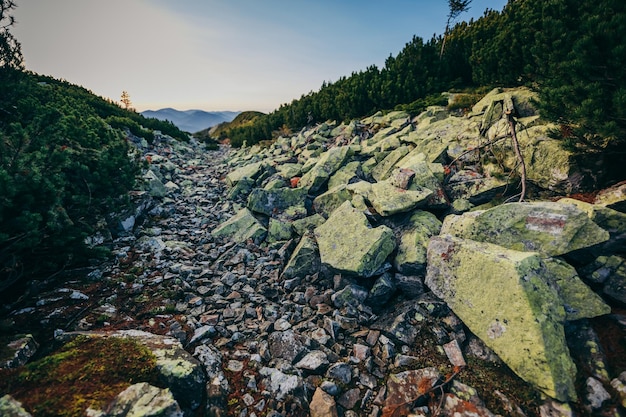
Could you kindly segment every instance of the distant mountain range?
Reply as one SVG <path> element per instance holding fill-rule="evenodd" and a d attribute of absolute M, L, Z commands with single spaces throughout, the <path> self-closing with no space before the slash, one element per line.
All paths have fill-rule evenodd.
<path fill-rule="evenodd" d="M 147 110 L 140 113 L 145 117 L 155 118 L 159 120 L 168 120 L 182 130 L 187 132 L 194 133 L 206 129 L 223 122 L 230 122 L 241 112 L 233 111 L 227 111 L 209 112 L 201 110 L 187 110 L 183 111 L 170 108 L 165 108 L 158 110 Z"/>

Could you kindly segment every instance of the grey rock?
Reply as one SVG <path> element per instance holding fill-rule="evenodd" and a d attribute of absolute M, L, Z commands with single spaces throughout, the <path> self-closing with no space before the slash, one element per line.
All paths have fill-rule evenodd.
<path fill-rule="evenodd" d="M 16 400 L 12 397 L 7 394 L 0 398 L 0 414 L 4 417 L 32 417 L 32 415 L 25 410 L 20 402 Z"/>
<path fill-rule="evenodd" d="M 107 407 L 106 417 L 128 417 L 141 415 L 148 417 L 182 417 L 184 415 L 169 389 L 161 389 L 144 382 L 132 385 L 117 396 Z"/>

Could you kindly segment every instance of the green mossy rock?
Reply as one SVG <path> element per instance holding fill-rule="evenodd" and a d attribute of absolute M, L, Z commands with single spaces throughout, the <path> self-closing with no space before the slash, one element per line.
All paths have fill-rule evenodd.
<path fill-rule="evenodd" d="M 242 208 L 237 214 L 226 221 L 211 232 L 212 236 L 217 237 L 227 237 L 236 242 L 244 242 L 251 238 L 257 244 L 261 242 L 267 234 L 267 230 L 254 216 L 251 211 L 246 208 Z"/>
<path fill-rule="evenodd" d="M 410 149 L 408 146 L 400 146 L 387 155 L 386 157 L 371 170 L 371 175 L 376 181 L 380 181 L 386 179 L 392 171 L 395 165 L 403 158 L 409 153 Z"/>
<path fill-rule="evenodd" d="M 566 315 L 562 300 L 557 290 L 546 282 L 547 276 L 556 281 L 558 277 L 550 276 L 559 269 L 549 267 L 539 254 L 509 250 L 500 246 L 447 236 L 442 236 L 431 239 L 428 249 L 428 268 L 425 282 L 436 295 L 444 300 L 474 334 L 495 352 L 514 372 L 549 396 L 565 402 L 576 400 L 575 386 L 576 368 L 568 352 L 563 326 Z"/>
<path fill-rule="evenodd" d="M 269 219 L 268 232 L 267 239 L 268 243 L 272 243 L 280 241 L 285 241 L 291 239 L 292 235 L 292 228 L 291 223 L 282 221 L 272 218 Z"/>
<path fill-rule="evenodd" d="M 342 146 L 333 148 L 323 153 L 313 168 L 301 177 L 298 187 L 306 189 L 312 193 L 316 192 L 323 186 L 333 173 L 335 173 L 339 168 L 345 164 L 346 160 L 352 155 L 351 148 Z"/>
<path fill-rule="evenodd" d="M 532 202 L 527 203 L 509 203 L 497 206 L 484 211 L 475 211 L 458 216 L 452 215 L 445 218 L 441 233 L 478 241 L 493 243 L 513 250 L 538 252 L 550 256 L 557 256 L 604 242 L 609 239 L 609 233 L 598 226 L 582 211 L 573 205 L 553 202 Z"/>
<path fill-rule="evenodd" d="M 315 239 L 308 235 L 303 235 L 296 247 L 283 272 L 283 276 L 288 279 L 314 274 L 319 271 L 320 265 L 320 258 L 318 248 Z"/>
<path fill-rule="evenodd" d="M 598 193 L 594 202 L 596 204 L 608 207 L 621 212 L 626 213 L 626 182 L 622 182 L 615 185 Z"/>
<path fill-rule="evenodd" d="M 337 271 L 359 276 L 370 277 L 382 266 L 388 256 L 396 247 L 393 231 L 384 225 L 372 229 L 365 215 L 360 211 L 354 208 L 350 202 L 346 201 L 339 208 L 335 210 L 326 222 L 314 230 L 319 249 L 322 263 L 326 264 Z"/>
<path fill-rule="evenodd" d="M 316 213 L 322 214 L 326 218 L 330 216 L 333 211 L 346 201 L 351 200 L 352 196 L 346 185 L 341 184 L 331 189 L 315 198 L 313 202 L 313 207 Z"/>
<path fill-rule="evenodd" d="M 284 178 L 288 180 L 294 177 L 301 175 L 303 166 L 302 164 L 292 163 L 287 163 L 276 166 L 276 168 L 280 175 Z"/>
<path fill-rule="evenodd" d="M 397 251 L 396 255 L 393 262 L 395 268 L 401 273 L 405 275 L 424 275 L 426 270 L 427 252 L 428 243 L 431 237 L 439 234 L 442 224 L 432 213 L 424 211 L 418 210 L 412 213 L 400 228 L 400 234 Z"/>
<path fill-rule="evenodd" d="M 266 167 L 266 163 L 262 161 L 257 162 L 253 163 L 238 168 L 226 175 L 225 179 L 227 184 L 232 187 L 236 185 L 240 181 L 246 178 L 255 180 L 263 171 Z"/>
<path fill-rule="evenodd" d="M 358 161 L 354 161 L 348 163 L 336 171 L 329 179 L 328 184 L 328 188 L 331 189 L 337 186 L 342 185 L 346 185 L 357 180 L 362 176 L 361 163 Z"/>
<path fill-rule="evenodd" d="M 306 189 L 300 188 L 285 188 L 287 187 L 269 190 L 257 188 L 250 193 L 247 207 L 254 212 L 264 214 L 269 216 L 280 213 L 288 208 L 297 206 L 304 207 L 307 194 Z"/>
<path fill-rule="evenodd" d="M 297 235 L 301 236 L 305 234 L 309 231 L 313 231 L 317 227 L 324 223 L 327 220 L 319 214 L 315 213 L 316 214 L 296 220 L 292 221 L 292 228 Z"/>
<path fill-rule="evenodd" d="M 371 203 L 376 212 L 383 216 L 388 216 L 409 211 L 419 207 L 425 206 L 429 198 L 433 195 L 432 191 L 427 189 L 413 190 L 405 190 L 397 187 L 386 181 L 382 181 L 371 185 L 371 189 L 367 196 L 367 198 Z"/>

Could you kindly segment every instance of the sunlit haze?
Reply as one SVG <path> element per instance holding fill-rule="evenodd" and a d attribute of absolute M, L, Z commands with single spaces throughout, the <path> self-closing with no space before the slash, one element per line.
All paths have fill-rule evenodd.
<path fill-rule="evenodd" d="M 370 0 L 281 0 L 178 0 L 16 0 L 17 8 L 14 13 L 17 22 L 12 31 L 21 44 L 27 69 L 78 84 L 101 96 L 118 101 L 123 90 L 127 90 L 138 111 L 168 107 L 180 109 L 271 111 L 311 91 L 317 91 L 324 81 L 333 81 L 374 64 L 382 68 L 387 57 L 398 53 L 415 35 L 428 39 L 434 34 L 444 34 L 448 1 L 403 0 L 383 2 Z M 507 0 L 474 0 L 468 13 L 461 15 L 460 20 L 480 17 L 487 8 L 502 10 Z"/>

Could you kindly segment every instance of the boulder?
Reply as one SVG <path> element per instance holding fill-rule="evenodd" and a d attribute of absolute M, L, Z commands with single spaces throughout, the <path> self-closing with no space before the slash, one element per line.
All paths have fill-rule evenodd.
<path fill-rule="evenodd" d="M 372 184 L 362 181 L 348 186 L 348 190 L 355 194 L 363 196 L 381 216 L 390 216 L 399 213 L 406 212 L 426 204 L 427 199 L 433 194 L 432 191 L 426 189 L 414 190 L 405 190 L 397 187 L 388 181 L 384 181 Z"/>
<path fill-rule="evenodd" d="M 303 188 L 312 193 L 317 192 L 338 169 L 345 164 L 346 160 L 350 157 L 352 153 L 349 147 L 342 146 L 333 148 L 323 153 L 313 168 L 305 174 L 303 175 L 298 184 L 298 187 Z"/>
<path fill-rule="evenodd" d="M 316 213 L 323 215 L 325 217 L 329 217 L 333 211 L 346 201 L 351 200 L 352 196 L 346 184 L 341 184 L 332 188 L 324 193 L 316 197 L 313 202 L 313 207 Z"/>
<path fill-rule="evenodd" d="M 508 188 L 512 187 L 507 181 L 493 176 L 485 176 L 469 169 L 465 169 L 457 172 L 450 177 L 447 186 L 448 194 L 453 200 L 462 199 L 468 200 L 471 203 L 477 205 L 489 202 L 498 196 L 502 196 Z"/>
<path fill-rule="evenodd" d="M 621 212 L 626 213 L 626 182 L 621 182 L 611 187 L 606 189 L 599 192 L 595 199 L 594 203 L 600 205 L 608 207 Z"/>
<path fill-rule="evenodd" d="M 413 274 L 418 275 L 424 275 L 426 270 L 426 258 L 428 243 L 431 237 L 439 234 L 442 224 L 432 213 L 424 211 L 417 210 L 406 219 L 398 229 L 399 235 L 397 253 L 393 261 L 395 268 L 402 274 L 409 275 Z"/>
<path fill-rule="evenodd" d="M 281 241 L 285 241 L 291 239 L 292 235 L 292 228 L 291 223 L 272 218 L 270 218 L 268 228 L 267 241 L 270 243 Z"/>
<path fill-rule="evenodd" d="M 259 188 L 255 188 L 249 195 L 247 208 L 254 212 L 264 214 L 268 216 L 275 215 L 283 211 L 288 208 L 296 206 L 304 207 L 305 201 L 307 194 L 306 190 L 301 188 L 281 188 L 268 190 Z"/>
<path fill-rule="evenodd" d="M 411 190 L 405 190 L 397 187 L 386 181 L 382 181 L 371 185 L 371 191 L 367 197 L 378 214 L 385 216 L 390 216 L 399 213 L 406 212 L 425 205 L 429 198 L 433 195 L 432 191 L 427 189 Z"/>
<path fill-rule="evenodd" d="M 16 336 L 2 348 L 2 355 L 0 358 L 0 368 L 6 368 L 10 369 L 25 365 L 32 356 L 36 353 L 39 346 L 31 334 L 23 335 Z"/>
<path fill-rule="evenodd" d="M 602 245 L 601 252 L 604 254 L 622 252 L 626 251 L 626 214 L 602 205 L 593 204 L 570 198 L 564 198 L 557 201 L 560 203 L 574 205 L 586 213 L 592 221 L 603 229 L 609 232 L 610 237 L 608 241 Z"/>
<path fill-rule="evenodd" d="M 261 242 L 265 237 L 267 233 L 267 229 L 255 218 L 251 211 L 246 208 L 243 208 L 235 215 L 219 226 L 211 232 L 212 236 L 217 237 L 227 237 L 236 242 L 244 242 L 251 239 L 257 243 Z"/>
<path fill-rule="evenodd" d="M 302 172 L 303 164 L 293 163 L 285 163 L 277 166 L 276 168 L 279 174 L 284 178 L 289 180 L 292 178 L 300 176 Z"/>
<path fill-rule="evenodd" d="M 428 265 L 426 283 L 435 294 L 444 300 L 465 325 L 501 358 L 516 374 L 548 395 L 561 401 L 576 400 L 575 384 L 576 368 L 570 356 L 565 339 L 563 324 L 566 314 L 560 294 L 550 283 L 560 280 L 561 267 L 554 268 L 552 262 L 547 262 L 537 253 L 519 252 L 488 243 L 482 243 L 450 236 L 432 238 L 428 248 Z"/>
<path fill-rule="evenodd" d="M 283 272 L 283 276 L 288 279 L 314 274 L 319 271 L 320 263 L 320 258 L 318 252 L 317 245 L 314 239 L 308 235 L 304 235 L 296 247 Z"/>
<path fill-rule="evenodd" d="M 315 229 L 315 235 L 319 248 L 322 263 L 326 264 L 337 271 L 355 275 L 369 277 L 375 274 L 396 246 L 393 232 L 390 228 L 383 226 L 372 228 L 364 214 L 354 208 L 350 202 L 346 201 L 339 208 L 335 210 L 326 222 Z"/>
<path fill-rule="evenodd" d="M 410 149 L 407 145 L 401 146 L 394 150 L 390 153 L 379 163 L 372 169 L 371 174 L 373 178 L 377 181 L 383 180 L 387 178 L 393 169 L 396 164 L 409 153 Z"/>
<path fill-rule="evenodd" d="M 446 217 L 443 224 L 441 233 L 452 235 L 481 242 L 488 242 L 519 251 L 534 251 L 550 256 L 559 256 L 580 249 L 589 247 L 607 241 L 609 237 L 609 233 L 598 226 L 582 211 L 573 205 L 550 202 L 531 202 L 527 203 L 510 203 L 497 206 L 487 210 L 471 212 L 460 215 L 451 215 Z"/>
<path fill-rule="evenodd" d="M 292 227 L 295 233 L 300 236 L 304 235 L 307 231 L 313 231 L 317 227 L 324 223 L 327 220 L 319 214 L 315 213 L 313 215 L 296 220 L 292 221 Z"/>
<path fill-rule="evenodd" d="M 352 161 L 337 170 L 329 179 L 328 184 L 328 188 L 331 189 L 337 186 L 342 185 L 346 185 L 352 182 L 358 181 L 361 176 L 363 175 L 361 167 L 361 162 L 357 161 Z"/>
<path fill-rule="evenodd" d="M 264 171 L 267 166 L 264 161 L 257 162 L 245 165 L 230 172 L 226 175 L 225 180 L 228 185 L 232 187 L 236 185 L 241 181 L 245 179 L 254 180 Z"/>
<path fill-rule="evenodd" d="M 32 417 L 32 415 L 25 410 L 20 402 L 16 400 L 12 397 L 7 394 L 0 398 L 0 415 L 4 417 Z"/>
<path fill-rule="evenodd" d="M 134 416 L 157 417 L 183 417 L 184 415 L 169 389 L 165 388 L 163 389 L 155 387 L 147 383 L 143 382 L 132 385 L 119 394 L 106 408 L 107 411 L 100 416 L 105 417 L 121 417 Z"/>

